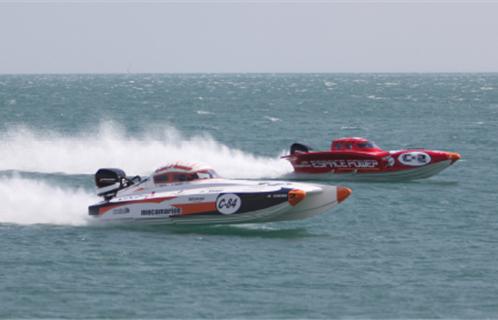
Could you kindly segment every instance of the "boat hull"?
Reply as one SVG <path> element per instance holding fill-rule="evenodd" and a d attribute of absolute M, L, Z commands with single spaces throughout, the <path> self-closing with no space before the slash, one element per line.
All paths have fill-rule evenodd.
<path fill-rule="evenodd" d="M 460 159 L 459 153 L 421 149 L 409 149 L 411 150 L 363 152 L 359 151 L 340 151 L 298 152 L 284 157 L 294 166 L 294 172 L 284 177 L 287 179 L 298 180 L 324 180 L 349 181 L 354 180 L 377 181 L 394 181 L 424 179 L 437 174 L 450 166 Z"/>
<path fill-rule="evenodd" d="M 306 173 L 294 172 L 285 176 L 285 179 L 294 180 L 316 180 L 339 181 L 380 181 L 390 182 L 425 179 L 434 176 L 450 166 L 452 164 L 450 160 L 446 160 L 421 167 L 392 171 L 366 172 L 360 172 L 362 173 L 354 172 L 332 173 Z"/>
<path fill-rule="evenodd" d="M 233 182 L 219 181 L 214 183 L 186 183 L 163 189 L 156 189 L 140 193 L 133 190 L 126 191 L 114 198 L 89 207 L 89 212 L 95 223 L 128 224 L 140 224 L 149 225 L 153 224 L 188 225 L 260 223 L 267 222 L 304 219 L 328 211 L 349 196 L 350 190 L 343 187 L 273 181 L 268 182 L 246 181 Z"/>

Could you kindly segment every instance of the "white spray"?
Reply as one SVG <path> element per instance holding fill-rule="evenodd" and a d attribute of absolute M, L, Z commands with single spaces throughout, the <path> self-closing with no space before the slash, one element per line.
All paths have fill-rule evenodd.
<path fill-rule="evenodd" d="M 0 197 L 1 201 L 0 212 L 0 223 L 31 224 L 79 225 L 85 225 L 87 222 L 87 208 L 89 204 L 99 201 L 96 196 L 81 189 L 72 189 L 49 185 L 45 182 L 36 180 L 23 178 L 16 176 L 0 177 Z"/>
<path fill-rule="evenodd" d="M 93 174 L 100 167 L 115 167 L 123 169 L 130 175 L 146 175 L 164 164 L 178 161 L 201 162 L 211 165 L 222 176 L 229 178 L 277 178 L 292 171 L 291 165 L 277 157 L 258 157 L 236 149 L 232 149 L 216 141 L 208 135 L 196 136 L 188 138 L 184 137 L 174 128 L 150 130 L 138 135 L 130 135 L 108 121 L 95 131 L 68 136 L 55 132 L 39 131 L 23 127 L 12 127 L 0 135 L 0 171 L 11 170 L 22 172 L 81 174 Z M 0 177 L 0 223 L 83 225 L 87 222 L 87 211 L 88 205 L 98 202 L 99 198 L 90 191 L 53 185 L 41 179 L 29 179 L 14 175 Z"/>
<path fill-rule="evenodd" d="M 130 175 L 144 175 L 167 163 L 179 161 L 202 162 L 210 165 L 223 176 L 229 178 L 276 178 L 284 175 L 292 171 L 291 165 L 277 155 L 273 157 L 259 157 L 236 149 L 232 149 L 216 141 L 208 135 L 196 136 L 188 138 L 184 137 L 174 128 L 152 130 L 138 135 L 128 135 L 111 123 L 104 123 L 96 132 L 82 133 L 72 136 L 64 136 L 59 133 L 49 132 L 41 132 L 21 127 L 11 128 L 0 137 L 0 149 L 2 153 L 0 160 L 0 170 L 15 170 L 47 173 L 52 172 L 60 172 L 68 174 L 93 174 L 98 168 L 107 167 L 115 167 L 123 169 Z"/>

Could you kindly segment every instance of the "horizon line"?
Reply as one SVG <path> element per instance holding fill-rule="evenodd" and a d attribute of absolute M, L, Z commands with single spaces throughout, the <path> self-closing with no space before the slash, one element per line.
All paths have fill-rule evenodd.
<path fill-rule="evenodd" d="M 309 71 L 269 72 L 271 71 L 261 72 L 254 72 L 249 72 L 30 72 L 8 73 L 4 73 L 0 72 L 0 76 L 32 75 L 202 75 L 234 75 L 251 74 L 258 75 L 301 74 L 392 74 L 394 75 L 399 74 L 414 74 L 412 75 L 420 74 L 498 74 L 498 71 L 336 71 L 338 72 L 330 71 L 321 71 L 319 72 Z"/>

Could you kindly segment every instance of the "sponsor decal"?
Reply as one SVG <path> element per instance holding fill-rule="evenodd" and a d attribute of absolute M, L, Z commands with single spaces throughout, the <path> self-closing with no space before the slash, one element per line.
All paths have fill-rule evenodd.
<path fill-rule="evenodd" d="M 389 156 L 388 156 L 384 158 L 383 159 L 387 161 L 387 166 L 390 167 L 394 166 L 395 164 L 395 159 L 393 157 Z"/>
<path fill-rule="evenodd" d="M 258 185 L 265 186 L 280 186 L 284 184 L 280 182 L 261 182 L 259 183 L 258 184 Z"/>
<path fill-rule="evenodd" d="M 112 210 L 112 214 L 116 214 L 117 215 L 122 214 L 126 214 L 130 212 L 130 209 L 126 207 L 124 208 L 117 208 Z"/>
<path fill-rule="evenodd" d="M 271 197 L 274 198 L 286 198 L 288 197 L 287 193 L 275 193 L 277 194 L 272 194 Z"/>
<path fill-rule="evenodd" d="M 221 214 L 228 215 L 232 214 L 236 212 L 240 209 L 241 205 L 241 200 L 239 196 L 235 194 L 223 194 L 218 197 L 216 203 L 216 207 L 217 209 Z"/>
<path fill-rule="evenodd" d="M 307 162 L 303 162 L 295 167 L 329 168 L 334 169 L 349 169 L 349 168 L 353 169 L 374 168 L 378 166 L 378 160 L 349 160 L 341 159 L 339 160 L 314 160 Z"/>
<path fill-rule="evenodd" d="M 181 213 L 181 209 L 174 207 L 173 208 L 159 209 L 155 209 L 141 210 L 141 215 L 143 216 L 147 216 L 166 215 L 180 215 Z"/>
<path fill-rule="evenodd" d="M 143 196 L 139 195 L 131 195 L 129 196 L 122 197 L 115 199 L 118 201 L 131 201 L 138 200 L 143 198 Z"/>
<path fill-rule="evenodd" d="M 194 197 L 189 197 L 188 200 L 190 202 L 197 202 L 204 201 L 205 199 L 205 197 L 198 197 L 192 196 Z"/>
<path fill-rule="evenodd" d="M 398 161 L 403 164 L 409 166 L 422 166 L 430 163 L 431 162 L 431 158 L 427 153 L 418 151 L 414 151 L 412 152 L 408 152 L 400 154 L 398 158 Z"/>

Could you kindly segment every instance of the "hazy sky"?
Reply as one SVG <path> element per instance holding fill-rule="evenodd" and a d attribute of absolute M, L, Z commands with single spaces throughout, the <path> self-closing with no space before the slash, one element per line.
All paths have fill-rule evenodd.
<path fill-rule="evenodd" d="M 71 1 L 0 1 L 0 73 L 57 73 L 180 72 L 498 72 L 498 1 L 453 3 L 446 1 L 431 2 L 319 1 L 310 2 L 284 1 L 216 1 L 177 2 L 167 1 Z"/>

